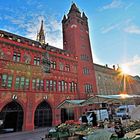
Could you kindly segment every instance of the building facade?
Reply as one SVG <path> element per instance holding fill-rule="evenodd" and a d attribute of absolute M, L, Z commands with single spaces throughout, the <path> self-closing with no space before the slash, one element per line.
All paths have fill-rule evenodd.
<path fill-rule="evenodd" d="M 63 49 L 59 49 L 46 43 L 45 42 L 45 38 L 43 26 L 43 22 L 42 20 L 40 31 L 37 35 L 37 41 L 33 40 L 17 35 L 4 31 L 0 30 L 0 119 L 3 123 L 0 127 L 0 129 L 13 128 L 13 131 L 25 131 L 32 130 L 36 128 L 49 126 L 53 126 L 61 123 L 68 119 L 78 120 L 79 116 L 81 112 L 77 108 L 68 110 L 66 109 L 58 109 L 57 106 L 63 101 L 67 99 L 85 99 L 89 96 L 94 95 L 97 93 L 95 73 L 93 65 L 93 60 L 91 52 L 91 48 L 90 44 L 88 22 L 85 13 L 81 13 L 74 3 L 73 3 L 71 7 L 67 16 L 64 15 L 62 22 L 63 34 Z"/>
<path fill-rule="evenodd" d="M 106 95 L 111 95 L 115 94 L 124 93 L 124 92 L 128 94 L 140 94 L 140 80 L 139 76 L 133 76 L 126 74 L 124 75 L 122 72 L 121 68 L 117 67 L 116 68 L 114 64 L 112 68 L 107 67 L 109 66 L 108 65 L 102 66 L 104 65 L 94 64 L 95 74 L 96 78 L 97 90 L 97 94 Z"/>

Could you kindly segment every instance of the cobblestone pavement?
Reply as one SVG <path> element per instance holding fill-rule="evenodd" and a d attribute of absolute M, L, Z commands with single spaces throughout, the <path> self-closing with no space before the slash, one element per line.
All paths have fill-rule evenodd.
<path fill-rule="evenodd" d="M 33 131 L 27 132 L 17 132 L 4 134 L 0 134 L 0 140 L 41 140 L 41 138 L 45 136 L 46 132 L 47 134 L 50 129 L 51 128 L 49 128 L 44 128 L 40 129 L 37 129 Z"/>

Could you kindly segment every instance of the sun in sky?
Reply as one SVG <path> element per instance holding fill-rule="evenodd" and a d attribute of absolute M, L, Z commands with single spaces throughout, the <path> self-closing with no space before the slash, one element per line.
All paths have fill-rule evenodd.
<path fill-rule="evenodd" d="M 129 74 L 130 72 L 130 67 L 129 69 L 128 65 L 122 65 L 121 68 L 123 74 Z"/>

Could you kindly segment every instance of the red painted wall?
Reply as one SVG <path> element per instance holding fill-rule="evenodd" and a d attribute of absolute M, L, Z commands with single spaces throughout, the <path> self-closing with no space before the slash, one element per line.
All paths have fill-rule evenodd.
<path fill-rule="evenodd" d="M 37 107 L 45 98 L 46 102 L 51 106 L 52 112 L 52 124 L 55 125 L 61 123 L 61 113 L 60 115 L 61 110 L 56 107 L 63 101 L 68 98 L 73 99 L 84 99 L 88 97 L 85 93 L 84 84 L 89 83 L 93 86 L 93 91 L 90 95 L 96 94 L 97 89 L 96 88 L 95 74 L 93 65 L 89 35 L 88 25 L 87 21 L 82 19 L 82 17 L 78 17 L 74 14 L 69 14 L 69 18 L 63 23 L 63 32 L 64 46 L 64 50 L 58 49 L 54 47 L 47 45 L 42 46 L 40 43 L 26 38 L 3 31 L 0 31 L 0 77 L 2 74 L 13 75 L 12 87 L 10 89 L 0 86 L 0 112 L 5 105 L 12 101 L 13 94 L 17 96 L 16 100 L 22 107 L 24 112 L 23 129 L 26 131 L 34 129 L 34 114 Z M 42 69 L 42 65 L 38 66 L 34 65 L 34 56 L 39 57 L 42 61 L 43 53 L 48 52 L 50 61 L 56 61 L 56 69 L 51 69 L 49 73 L 45 73 Z M 55 80 L 57 83 L 57 91 L 52 91 L 48 92 L 45 87 L 43 90 L 32 90 L 32 78 L 38 78 L 44 81 L 44 88 L 46 85 L 46 80 Z M 22 76 L 26 77 L 30 79 L 30 86 L 28 90 L 15 90 L 15 81 L 17 76 Z M 69 84 L 69 83 L 73 82 L 77 84 L 77 90 L 73 92 L 68 91 L 66 92 L 60 92 L 58 89 L 58 82 L 63 80 Z M 18 52 L 21 54 L 21 58 L 20 62 L 13 62 L 13 56 L 14 52 Z M 79 109 L 75 108 L 75 120 L 79 120 L 78 119 L 82 112 Z M 89 57 L 87 61 L 82 61 L 80 57 L 82 54 L 86 54 Z M 90 73 L 87 75 L 83 75 L 83 67 L 87 67 Z M 25 55 L 29 55 L 31 59 L 30 60 L 29 64 L 25 64 Z M 66 71 L 65 68 L 66 64 L 70 65 L 70 71 Z M 64 69 L 60 71 L 60 63 L 64 64 Z M 81 23 L 77 23 L 77 20 L 82 21 L 83 25 Z M 81 39 L 81 37 L 82 36 L 85 38 Z M 85 109 L 91 108 L 90 106 Z"/>

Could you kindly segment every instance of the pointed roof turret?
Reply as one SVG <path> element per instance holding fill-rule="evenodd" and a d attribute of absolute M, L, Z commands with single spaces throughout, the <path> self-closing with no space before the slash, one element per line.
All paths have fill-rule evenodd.
<path fill-rule="evenodd" d="M 67 21 L 66 20 L 66 16 L 64 14 L 62 21 L 63 22 Z"/>
<path fill-rule="evenodd" d="M 43 21 L 42 19 L 41 24 L 40 33 L 44 33 L 43 25 Z"/>
<path fill-rule="evenodd" d="M 80 12 L 75 3 L 74 2 L 71 6 L 70 11 L 69 9 L 69 13 L 74 12 L 76 12 L 80 13 Z"/>
<path fill-rule="evenodd" d="M 83 11 L 82 16 L 82 18 L 85 19 L 87 19 L 87 17 Z"/>
<path fill-rule="evenodd" d="M 37 42 L 38 40 L 41 44 L 45 44 L 45 38 L 44 29 L 43 24 L 44 26 L 43 21 L 42 19 L 41 24 L 41 25 L 39 33 L 37 35 Z"/>

